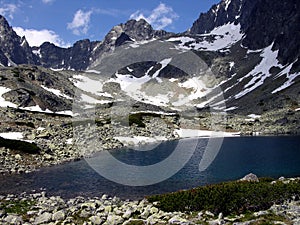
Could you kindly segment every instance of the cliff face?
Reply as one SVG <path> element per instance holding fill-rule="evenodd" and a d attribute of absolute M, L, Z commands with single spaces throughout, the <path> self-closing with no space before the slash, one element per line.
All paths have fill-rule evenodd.
<path fill-rule="evenodd" d="M 219 4 L 215 5 L 206 13 L 202 13 L 194 23 L 190 30 L 189 34 L 200 34 L 207 33 L 219 26 L 229 23 L 241 24 L 241 31 L 245 34 L 242 43 L 243 46 L 253 50 L 265 48 L 274 42 L 274 50 L 279 50 L 278 59 L 284 65 L 298 60 L 300 53 L 300 44 L 298 40 L 300 39 L 300 2 L 296 0 L 284 0 L 280 1 L 264 0 L 222 0 Z M 293 66 L 299 69 L 299 62 Z"/>
<path fill-rule="evenodd" d="M 26 37 L 19 37 L 13 29 L 9 25 L 7 21 L 4 17 L 0 15 L 0 63 L 4 66 L 12 65 L 17 64 L 36 64 L 37 62 L 37 58 L 32 52 L 30 47 L 25 38 Z"/>

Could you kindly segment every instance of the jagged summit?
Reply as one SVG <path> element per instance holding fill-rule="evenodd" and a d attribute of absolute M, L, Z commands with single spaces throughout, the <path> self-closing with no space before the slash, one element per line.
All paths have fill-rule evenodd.
<path fill-rule="evenodd" d="M 300 71 L 299 53 L 300 45 L 299 39 L 300 19 L 299 12 L 300 2 L 296 0 L 284 0 L 280 1 L 264 0 L 222 0 L 219 4 L 213 5 L 207 13 L 201 13 L 198 19 L 194 22 L 192 27 L 184 35 L 196 36 L 200 34 L 207 34 L 217 28 L 227 24 L 231 24 L 237 27 L 244 36 L 240 39 L 242 47 L 252 50 L 259 50 L 267 47 L 274 43 L 272 51 L 278 50 L 278 60 L 283 65 L 287 65 L 293 62 L 293 71 Z M 105 37 L 103 41 L 99 41 L 81 40 L 77 42 L 70 48 L 61 48 L 49 43 L 45 43 L 38 47 L 31 48 L 24 37 L 22 38 L 17 35 L 9 25 L 6 19 L 0 15 L 0 29 L 1 35 L 0 46 L 0 62 L 3 66 L 23 64 L 28 64 L 41 65 L 48 68 L 63 69 L 85 70 L 91 67 L 103 53 L 113 51 L 115 47 L 131 42 L 139 42 L 154 39 L 166 38 L 175 34 L 160 30 L 154 30 L 150 24 L 144 19 L 135 20 L 131 19 L 124 23 L 114 26 Z M 235 36 L 234 40 L 239 41 Z M 213 47 L 208 49 L 217 49 Z"/>
<path fill-rule="evenodd" d="M 252 50 L 262 49 L 270 45 L 274 42 L 274 50 L 279 50 L 278 59 L 284 65 L 298 60 L 299 56 L 300 42 L 299 44 L 300 35 L 299 31 L 300 27 L 300 2 L 296 0 L 284 0 L 280 1 L 266 0 L 223 0 L 218 4 L 214 5 L 207 13 L 201 13 L 198 19 L 193 24 L 193 25 L 189 31 L 190 34 L 203 34 L 208 33 L 217 27 L 230 23 L 240 24 L 241 30 L 245 35 L 242 41 L 243 46 Z M 295 66 L 299 69 L 299 63 Z"/>
<path fill-rule="evenodd" d="M 105 37 L 103 42 L 106 44 L 115 45 L 116 41 L 118 45 L 120 45 L 120 41 L 142 41 L 149 40 L 155 38 L 159 38 L 164 37 L 169 35 L 171 34 L 167 32 L 162 30 L 154 30 L 152 27 L 146 20 L 142 19 L 136 20 L 132 19 L 125 22 L 127 23 L 122 23 L 112 28 Z M 118 42 L 115 40 L 119 39 Z"/>
<path fill-rule="evenodd" d="M 201 13 L 198 19 L 194 22 L 192 28 L 191 26 L 190 33 L 193 34 L 203 34 L 208 33 L 214 29 L 215 28 L 223 25 L 229 23 L 238 23 L 244 0 L 223 0 L 218 4 L 213 5 L 207 13 Z"/>
<path fill-rule="evenodd" d="M 91 41 L 87 39 L 77 41 L 72 47 L 66 48 L 62 48 L 48 42 L 43 43 L 40 47 L 30 47 L 24 37 L 19 37 L 9 24 L 5 18 L 1 15 L 0 20 L 0 32 L 1 36 L 0 45 L 1 43 L 0 52 L 0 63 L 4 66 L 26 64 L 40 65 L 48 68 L 61 69 L 85 70 L 96 61 L 103 53 L 112 51 L 114 48 L 131 41 L 134 42 L 149 40 L 155 38 L 160 38 L 171 34 L 162 30 L 154 30 L 150 24 L 143 19 L 137 20 L 132 19 L 123 24 L 122 23 L 112 28 L 105 37 L 103 41 Z"/>
<path fill-rule="evenodd" d="M 4 66 L 19 64 L 36 64 L 37 62 L 37 57 L 34 56 L 28 43 L 25 38 L 26 37 L 19 37 L 9 24 L 5 18 L 1 15 L 0 16 L 0 63 Z"/>

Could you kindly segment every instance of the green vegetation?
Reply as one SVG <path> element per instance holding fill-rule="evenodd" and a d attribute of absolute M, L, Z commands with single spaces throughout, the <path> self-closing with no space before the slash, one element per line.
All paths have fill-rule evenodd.
<path fill-rule="evenodd" d="M 13 140 L 7 139 L 0 137 L 0 147 L 3 147 L 8 148 L 12 150 L 15 150 L 20 151 L 25 153 L 34 154 L 38 154 L 40 153 L 40 149 L 35 143 L 31 143 L 23 141 L 17 140 Z"/>
<path fill-rule="evenodd" d="M 128 225 L 144 225 L 144 222 L 142 221 L 130 221 L 130 222 L 126 224 Z"/>
<path fill-rule="evenodd" d="M 232 215 L 263 210 L 270 208 L 275 203 L 280 203 L 295 196 L 300 196 L 300 182 L 296 181 L 285 184 L 279 181 L 275 184 L 271 184 L 270 179 L 260 179 L 260 182 L 239 182 L 241 181 L 228 182 L 200 187 L 190 190 L 147 197 L 150 202 L 159 201 L 159 207 L 165 211 L 197 211 L 208 210 L 216 214 L 221 212 L 225 215 Z"/>
<path fill-rule="evenodd" d="M 142 113 L 138 113 L 136 114 L 130 114 L 128 119 L 129 121 L 129 126 L 133 126 L 131 125 L 135 124 L 139 127 L 143 127 L 144 128 L 146 126 L 143 121 L 143 115 Z"/>
<path fill-rule="evenodd" d="M 154 113 L 146 112 L 143 112 L 139 113 L 134 113 L 130 114 L 128 120 L 129 118 L 129 126 L 133 126 L 131 125 L 135 124 L 139 127 L 143 127 L 144 128 L 146 126 L 144 122 L 143 121 L 144 118 L 147 117 L 151 117 L 155 118 L 153 117 L 163 118 L 162 115 Z"/>
<path fill-rule="evenodd" d="M 147 116 L 156 117 L 160 117 L 160 115 L 159 114 L 147 113 L 131 113 L 133 114 L 129 114 L 129 116 L 124 118 L 120 118 L 119 121 L 122 125 L 127 126 L 127 125 L 132 126 L 134 124 L 138 126 L 139 127 L 145 128 L 146 126 L 144 122 L 143 123 L 143 118 Z"/>
<path fill-rule="evenodd" d="M 30 211 L 31 207 L 36 203 L 34 201 L 22 200 L 17 200 L 15 201 L 1 201 L 0 204 L 0 208 L 4 210 L 5 213 L 13 213 L 21 215 L 26 215 L 27 212 Z"/>

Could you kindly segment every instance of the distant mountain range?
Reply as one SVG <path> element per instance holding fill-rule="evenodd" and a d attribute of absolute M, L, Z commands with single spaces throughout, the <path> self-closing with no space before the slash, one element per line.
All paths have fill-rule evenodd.
<path fill-rule="evenodd" d="M 281 1 L 263 0 L 222 0 L 219 4 L 213 5 L 207 13 L 202 13 L 192 26 L 186 33 L 193 35 L 205 34 L 210 32 L 214 29 L 229 23 L 240 24 L 241 31 L 244 35 L 241 41 L 242 46 L 251 50 L 255 50 L 262 49 L 274 43 L 272 50 L 279 50 L 278 57 L 279 62 L 283 64 L 295 62 L 293 68 L 299 71 L 299 52 L 300 46 L 299 37 L 300 20 L 299 11 L 300 3 L 296 0 L 285 0 Z M 110 32 L 106 35 L 103 41 L 90 41 L 87 39 L 78 41 L 71 48 L 61 48 L 48 42 L 43 43 L 41 46 L 31 48 L 28 44 L 25 37 L 19 37 L 13 30 L 3 16 L 0 16 L 1 37 L 0 44 L 0 63 L 5 66 L 13 64 L 29 64 L 40 65 L 48 68 L 65 69 L 85 70 L 104 52 L 110 51 L 113 47 L 122 45 L 125 41 L 138 41 L 171 36 L 171 33 L 161 30 L 155 30 L 144 20 L 130 20 L 123 24 L 120 24 L 112 28 Z"/>
<path fill-rule="evenodd" d="M 81 88 L 82 101 L 90 105 L 90 97 L 98 104 L 121 100 L 115 97 L 116 90 L 122 91 L 122 96 L 140 103 L 159 107 L 165 110 L 183 110 L 179 107 L 190 107 L 204 112 L 210 108 L 219 111 L 224 111 L 241 115 L 270 113 L 272 120 L 283 123 L 296 123 L 297 119 L 290 119 L 299 114 L 300 102 L 300 12 L 300 2 L 296 0 L 222 0 L 219 4 L 213 5 L 207 13 L 201 13 L 199 17 L 187 31 L 177 34 L 159 30 L 155 30 L 144 20 L 131 20 L 113 27 L 102 41 L 79 40 L 72 47 L 62 48 L 48 42 L 44 43 L 40 46 L 30 47 L 24 37 L 19 37 L 10 26 L 4 17 L 0 16 L 0 62 L 3 68 L 2 74 L 21 64 L 27 64 L 31 66 L 22 66 L 18 71 L 19 77 L 13 76 L 14 82 L 1 81 L 1 85 L 13 90 L 19 87 L 22 91 L 6 94 L 7 98 L 24 107 L 38 105 L 42 109 L 48 109 L 54 111 L 71 110 L 70 98 L 74 97 L 74 88 Z M 140 51 L 144 48 L 160 49 L 160 42 L 168 43 L 173 46 L 172 51 L 176 54 L 191 51 L 201 58 L 208 66 L 202 74 L 196 74 L 192 77 L 183 71 L 171 65 L 175 59 L 171 57 L 163 58 L 159 61 L 150 61 L 136 63 L 120 68 L 112 74 L 103 74 L 105 69 L 101 63 L 103 57 L 114 53 L 119 54 L 117 49 L 132 51 Z M 35 65 L 33 73 L 37 77 L 47 73 L 51 74 L 48 80 L 44 77 L 39 80 L 28 78 L 29 69 Z M 85 82 L 90 84 L 94 82 L 100 85 L 100 93 L 89 88 L 79 86 Z M 20 103 L 16 95 L 27 96 L 32 96 L 30 101 Z M 43 103 L 42 93 L 48 93 L 48 104 Z M 134 91 L 126 89 L 126 84 L 136 84 Z M 180 88 L 185 90 L 186 95 L 175 94 Z M 222 90 L 222 99 L 214 91 L 218 88 Z M 56 82 L 55 76 L 61 76 L 62 82 Z M 60 91 L 60 95 L 49 92 L 54 89 Z M 21 78 L 22 71 L 27 71 L 26 78 Z M 193 85 L 194 80 L 203 85 L 201 87 Z M 209 72 L 214 74 L 214 80 L 210 79 Z M 280 116 L 275 115 L 279 111 Z"/>

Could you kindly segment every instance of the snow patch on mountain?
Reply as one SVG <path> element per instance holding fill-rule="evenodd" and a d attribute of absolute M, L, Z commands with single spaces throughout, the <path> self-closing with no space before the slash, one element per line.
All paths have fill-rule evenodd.
<path fill-rule="evenodd" d="M 2 96 L 4 94 L 10 91 L 11 91 L 11 89 L 4 87 L 0 86 L 0 107 L 9 107 L 16 108 L 17 106 L 17 105 L 11 102 L 5 100 Z"/>
<path fill-rule="evenodd" d="M 130 48 L 137 48 L 141 46 L 139 45 L 143 45 L 157 40 L 156 38 L 152 38 L 154 39 L 140 41 L 136 41 L 128 46 L 132 47 Z"/>
<path fill-rule="evenodd" d="M 68 99 L 73 99 L 69 96 L 64 94 L 59 90 L 51 88 L 49 88 L 43 85 L 40 86 L 47 91 L 52 93 L 59 97 L 62 97 Z"/>
<path fill-rule="evenodd" d="M 115 74 L 116 78 L 112 78 L 107 82 L 115 82 L 120 84 L 122 90 L 129 93 L 133 95 L 137 93 L 136 92 L 140 90 L 142 85 L 147 82 L 154 78 L 158 78 L 157 77 L 161 71 L 163 69 L 171 62 L 172 58 L 167 58 L 158 63 L 162 64 L 161 65 L 161 68 L 156 71 L 155 72 L 152 76 L 152 78 L 149 74 L 153 67 L 150 67 L 146 73 L 145 74 L 145 75 L 139 78 L 133 76 L 129 74 L 124 75 L 117 72 Z"/>
<path fill-rule="evenodd" d="M 201 98 L 208 94 L 208 93 L 210 90 L 210 88 L 209 90 L 201 79 L 201 77 L 192 77 L 194 78 L 189 78 L 188 80 L 184 82 L 179 84 L 180 87 L 183 87 L 187 89 L 192 89 L 192 91 L 190 95 L 189 94 L 189 99 L 193 100 L 199 98 Z"/>
<path fill-rule="evenodd" d="M 34 54 L 40 58 L 42 58 L 41 51 L 40 47 L 39 49 L 31 51 L 34 53 L 32 54 Z"/>
<path fill-rule="evenodd" d="M 85 109 L 94 108 L 96 104 L 104 104 L 111 103 L 111 101 L 109 100 L 99 100 L 90 96 L 85 94 L 81 94 L 81 100 L 84 104 L 84 107 Z"/>
<path fill-rule="evenodd" d="M 91 73 L 101 74 L 101 72 L 97 70 L 88 69 L 90 70 L 87 70 L 84 72 Z"/>
<path fill-rule="evenodd" d="M 235 95 L 235 99 L 238 99 L 242 97 L 251 92 L 262 85 L 266 79 L 272 75 L 269 71 L 270 71 L 271 68 L 275 66 L 276 67 L 282 68 L 277 59 L 278 54 L 278 50 L 276 51 L 272 51 L 273 42 L 271 45 L 265 48 L 261 54 L 262 59 L 260 63 L 251 71 L 245 76 L 239 79 L 238 81 L 239 83 L 246 79 L 247 78 L 252 78 L 245 86 L 244 84 L 244 89 L 239 93 Z"/>
<path fill-rule="evenodd" d="M 155 78 L 158 76 L 162 69 L 163 69 L 171 62 L 172 58 L 168 58 L 163 60 L 159 63 L 162 65 L 160 69 L 155 72 L 152 77 Z"/>
<path fill-rule="evenodd" d="M 272 90 L 272 94 L 276 93 L 283 90 L 287 88 L 293 84 L 295 79 L 300 75 L 300 73 L 298 73 L 290 74 L 290 71 L 293 65 L 293 63 L 292 63 L 279 73 L 275 78 L 278 78 L 286 74 L 286 78 L 287 80 L 284 84 L 273 91 Z"/>
<path fill-rule="evenodd" d="M 226 12 L 231 2 L 231 0 L 225 0 L 225 10 Z"/>
<path fill-rule="evenodd" d="M 104 93 L 103 90 L 103 85 L 104 81 L 99 78 L 97 79 L 93 79 L 89 77 L 86 75 L 73 75 L 73 78 L 70 79 L 76 87 L 86 92 L 99 96 L 107 96 L 111 97 L 112 96 L 107 93 Z"/>
<path fill-rule="evenodd" d="M 22 140 L 23 138 L 23 133 L 21 132 L 7 132 L 5 133 L 0 133 L 0 137 L 7 139 L 14 140 Z"/>
<path fill-rule="evenodd" d="M 218 51 L 222 49 L 226 49 L 228 48 L 243 38 L 243 34 L 241 31 L 241 25 L 239 24 L 235 25 L 234 23 L 229 23 L 222 26 L 217 27 L 209 33 L 205 34 L 199 35 L 197 39 L 185 36 L 181 37 L 176 37 L 170 38 L 166 41 L 173 42 L 181 42 L 175 46 L 178 49 L 189 50 L 193 49 L 197 50 L 210 51 Z"/>
<path fill-rule="evenodd" d="M 237 132 L 232 132 L 214 131 L 204 130 L 188 129 L 184 129 L 180 128 L 182 129 L 176 129 L 174 132 L 175 135 L 180 137 L 181 138 L 191 138 L 198 137 L 202 138 L 219 137 L 231 137 L 238 136 L 241 134 Z"/>

